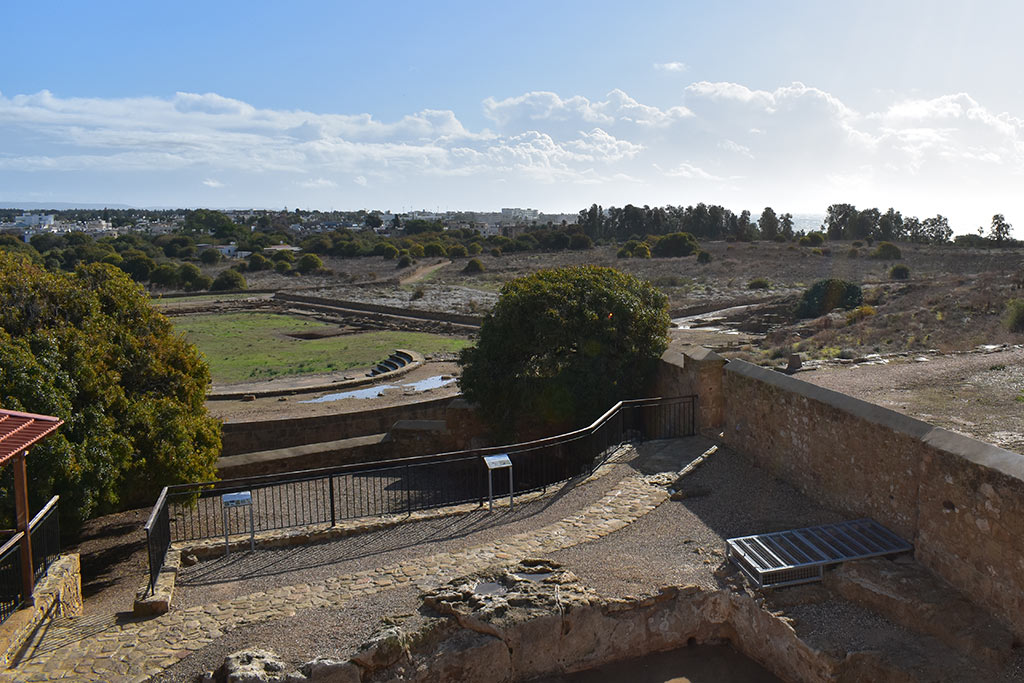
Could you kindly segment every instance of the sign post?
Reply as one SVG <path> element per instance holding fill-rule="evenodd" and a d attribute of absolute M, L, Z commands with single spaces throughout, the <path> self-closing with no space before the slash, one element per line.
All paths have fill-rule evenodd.
<path fill-rule="evenodd" d="M 255 531 L 253 507 L 252 502 L 252 495 L 250 491 L 242 491 L 242 492 L 223 494 L 222 497 L 226 555 L 230 555 L 229 534 L 229 508 L 244 507 L 249 507 L 250 535 L 250 547 L 253 552 L 255 548 L 254 533 Z"/>
<path fill-rule="evenodd" d="M 489 508 L 489 512 L 493 512 L 493 475 L 495 470 L 504 469 L 508 469 L 509 481 L 509 501 L 510 510 L 513 506 L 514 491 L 512 463 L 507 453 L 498 455 L 484 456 L 483 459 L 488 470 Z"/>

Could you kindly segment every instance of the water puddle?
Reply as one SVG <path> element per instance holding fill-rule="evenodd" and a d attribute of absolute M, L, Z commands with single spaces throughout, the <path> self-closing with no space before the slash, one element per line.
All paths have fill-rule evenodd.
<path fill-rule="evenodd" d="M 399 386 L 393 385 L 384 385 L 325 395 L 315 399 L 300 401 L 298 403 L 322 403 L 348 399 L 368 399 L 381 397 L 385 390 L 401 388 L 408 393 L 421 392 L 442 387 L 457 381 L 455 377 L 444 375 L 437 375 L 419 381 L 403 384 Z"/>
<path fill-rule="evenodd" d="M 474 593 L 478 595 L 487 596 L 495 596 L 507 594 L 507 589 L 501 584 L 497 582 L 478 582 L 474 588 Z"/>
<path fill-rule="evenodd" d="M 396 388 L 394 385 L 380 385 L 382 386 L 372 387 L 344 392 L 338 393 L 328 394 L 318 398 L 302 401 L 298 403 L 318 403 L 331 402 L 351 398 L 362 399 L 377 398 L 381 396 L 385 390 Z"/>

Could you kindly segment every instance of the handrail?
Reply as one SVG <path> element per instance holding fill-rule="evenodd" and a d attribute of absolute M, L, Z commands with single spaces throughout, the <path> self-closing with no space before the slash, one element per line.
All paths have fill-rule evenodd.
<path fill-rule="evenodd" d="M 147 521 L 143 528 L 147 533 L 151 530 L 158 512 L 162 507 L 168 493 L 168 486 L 163 487 Z"/>
<path fill-rule="evenodd" d="M 530 450 L 587 436 L 598 429 L 623 407 L 640 406 L 679 397 L 648 397 L 639 399 L 628 399 L 619 401 L 589 425 L 566 433 L 524 442 L 403 458 L 395 458 L 370 462 L 316 468 L 279 473 L 241 477 L 235 479 L 168 485 L 161 493 L 161 500 L 165 493 L 177 493 L 183 491 L 193 491 L 198 488 L 207 487 L 214 489 L 231 487 L 233 482 L 245 482 L 246 486 L 258 485 L 264 481 L 278 483 L 317 477 L 329 474 L 340 474 L 387 468 L 391 466 L 414 465 L 463 457 L 475 457 L 506 452 Z M 151 522 L 159 507 L 159 498 L 150 516 Z"/>
<path fill-rule="evenodd" d="M 24 535 L 24 532 L 19 531 L 4 543 L 0 548 L 0 556 L 2 556 L 10 550 L 12 546 L 16 545 L 21 539 Z"/>
<path fill-rule="evenodd" d="M 32 530 L 51 512 L 51 510 L 57 506 L 59 499 L 59 495 L 54 495 L 43 508 L 39 510 L 31 520 L 29 524 L 29 529 Z"/>

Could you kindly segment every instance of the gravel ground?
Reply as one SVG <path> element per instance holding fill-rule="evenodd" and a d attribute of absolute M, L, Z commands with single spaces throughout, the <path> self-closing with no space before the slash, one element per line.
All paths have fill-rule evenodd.
<path fill-rule="evenodd" d="M 1001 351 L 930 356 L 928 361 L 916 362 L 911 358 L 882 365 L 846 365 L 798 373 L 796 377 L 918 418 L 938 426 L 965 434 L 1016 452 L 1024 452 L 1024 411 L 1020 402 L 1024 392 L 1024 348 L 1012 348 Z"/>
<path fill-rule="evenodd" d="M 721 449 L 683 480 L 682 491 L 685 496 L 682 501 L 668 501 L 624 529 L 593 542 L 562 550 L 552 555 L 552 559 L 563 564 L 602 595 L 619 597 L 652 593 L 662 586 L 696 584 L 709 589 L 721 588 L 723 577 L 735 573 L 725 559 L 725 539 L 730 537 L 840 521 L 841 516 L 818 505 L 787 484 L 754 465 L 745 457 L 727 449 Z"/>

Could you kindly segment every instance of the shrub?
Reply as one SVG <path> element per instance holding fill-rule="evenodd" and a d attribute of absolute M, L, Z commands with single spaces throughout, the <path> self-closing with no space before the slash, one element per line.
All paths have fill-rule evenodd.
<path fill-rule="evenodd" d="M 712 262 L 712 255 L 708 252 L 702 250 L 697 253 L 697 263 L 704 265 L 708 264 Z"/>
<path fill-rule="evenodd" d="M 882 260 L 897 260 L 903 258 L 900 250 L 895 244 L 885 241 L 879 243 L 871 254 L 871 258 Z"/>
<path fill-rule="evenodd" d="M 649 246 L 645 243 L 640 243 L 633 251 L 632 257 L 637 258 L 642 258 L 647 259 L 651 258 L 651 252 Z"/>
<path fill-rule="evenodd" d="M 890 279 L 895 280 L 907 280 L 910 276 L 910 268 L 904 264 L 896 264 L 890 269 L 889 274 Z"/>
<path fill-rule="evenodd" d="M 467 250 L 470 255 L 477 255 L 481 253 L 483 249 L 480 243 L 477 242 L 473 242 L 468 245 Z"/>
<path fill-rule="evenodd" d="M 403 269 L 411 266 L 413 262 L 411 256 L 407 255 L 403 255 L 398 260 L 396 268 L 399 269 Z"/>
<path fill-rule="evenodd" d="M 215 249 L 209 248 L 201 252 L 199 256 L 201 262 L 206 265 L 215 265 L 221 261 L 221 253 Z"/>
<path fill-rule="evenodd" d="M 593 248 L 593 243 L 590 237 L 582 233 L 574 233 L 570 239 L 569 248 L 572 250 L 585 250 Z"/>
<path fill-rule="evenodd" d="M 272 265 L 269 260 L 262 255 L 257 253 L 255 253 L 250 256 L 248 263 L 248 269 L 254 272 L 271 268 Z"/>
<path fill-rule="evenodd" d="M 876 315 L 876 309 L 870 305 L 862 305 L 848 312 L 846 318 L 847 324 L 853 324 L 868 317 Z"/>
<path fill-rule="evenodd" d="M 289 250 L 281 249 L 283 250 L 274 250 L 271 257 L 274 262 L 278 263 L 282 262 L 291 263 L 294 261 L 294 254 Z"/>
<path fill-rule="evenodd" d="M 859 257 L 859 250 L 855 247 L 851 247 L 847 253 L 847 257 L 853 259 Z"/>
<path fill-rule="evenodd" d="M 1024 332 L 1024 299 L 1018 299 L 1014 298 L 1007 301 L 1006 310 L 1003 321 L 1009 331 L 1016 333 Z"/>
<path fill-rule="evenodd" d="M 854 309 L 863 302 L 863 295 L 860 287 L 840 279 L 825 279 L 817 282 L 804 292 L 795 312 L 797 318 L 808 318 L 821 316 L 836 308 Z"/>
<path fill-rule="evenodd" d="M 409 255 L 414 258 L 423 258 L 425 255 L 425 250 L 423 245 L 419 243 L 414 243 L 409 246 Z"/>
<path fill-rule="evenodd" d="M 315 254 L 307 253 L 302 256 L 295 265 L 295 270 L 303 274 L 307 274 L 318 271 L 323 269 L 324 265 L 320 257 Z"/>
<path fill-rule="evenodd" d="M 468 400 L 479 404 L 481 415 L 497 429 L 507 431 L 519 424 L 544 425 L 550 429 L 586 424 L 621 399 L 642 394 L 668 342 L 667 298 L 649 283 L 610 268 L 582 266 L 539 271 L 506 283 L 494 308 L 483 320 L 476 345 L 463 350 L 459 360 L 463 370 L 458 384 Z"/>
<path fill-rule="evenodd" d="M 393 244 L 385 242 L 378 245 L 380 249 L 374 249 L 386 260 L 391 260 L 397 258 L 399 254 L 398 248 Z"/>
<path fill-rule="evenodd" d="M 465 258 L 468 253 L 466 247 L 460 244 L 455 244 L 448 248 L 447 252 L 447 256 L 452 259 L 459 258 Z"/>
<path fill-rule="evenodd" d="M 441 243 L 436 241 L 434 242 L 430 242 L 424 245 L 424 255 L 427 257 L 444 257 L 447 255 L 447 251 Z"/>
<path fill-rule="evenodd" d="M 699 244 L 692 234 L 685 232 L 678 232 L 668 234 L 659 239 L 654 245 L 652 252 L 654 256 L 663 257 L 681 257 L 696 253 L 699 249 Z"/>
<path fill-rule="evenodd" d="M 859 248 L 863 246 L 863 241 L 862 243 L 860 240 L 856 240 L 852 242 L 852 246 L 855 248 Z"/>
<path fill-rule="evenodd" d="M 426 295 L 423 286 L 418 286 L 413 292 L 410 298 L 412 300 L 417 300 L 422 298 Z"/>
<path fill-rule="evenodd" d="M 502 249 L 499 247 L 495 247 L 490 250 L 491 257 L 502 257 Z"/>
<path fill-rule="evenodd" d="M 462 271 L 463 273 L 470 274 L 475 274 L 484 272 L 485 269 L 483 264 L 478 258 L 473 258 L 468 261 Z"/>
<path fill-rule="evenodd" d="M 282 261 L 277 263 L 274 267 L 275 272 L 279 274 L 287 274 L 291 272 L 291 267 L 289 263 Z"/>
<path fill-rule="evenodd" d="M 764 290 L 769 289 L 771 284 L 769 280 L 763 277 L 751 279 L 747 284 L 747 288 L 754 290 Z"/>
<path fill-rule="evenodd" d="M 627 247 L 623 246 L 617 252 L 616 256 L 621 259 L 628 258 L 632 258 L 632 253 Z"/>
<path fill-rule="evenodd" d="M 220 272 L 215 280 L 214 279 L 210 287 L 211 291 L 220 291 L 241 290 L 246 289 L 247 285 L 245 278 L 239 271 L 229 268 Z"/>
<path fill-rule="evenodd" d="M 824 236 L 821 232 L 813 231 L 803 236 L 799 239 L 799 245 L 801 246 L 820 247 L 824 242 Z"/>

